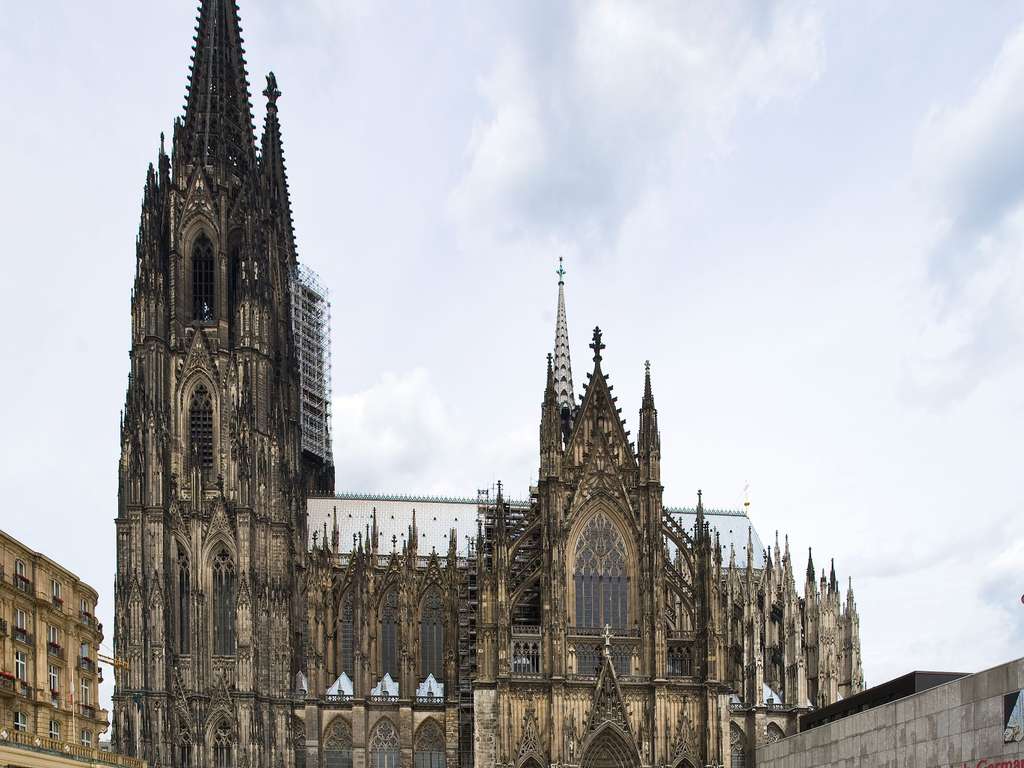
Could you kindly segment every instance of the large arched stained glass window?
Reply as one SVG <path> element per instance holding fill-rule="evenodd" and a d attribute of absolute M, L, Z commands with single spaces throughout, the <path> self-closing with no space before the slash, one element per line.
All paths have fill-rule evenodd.
<path fill-rule="evenodd" d="M 627 560 L 625 543 L 617 528 L 605 514 L 597 513 L 585 526 L 576 544 L 574 574 L 576 625 L 580 627 L 601 627 L 608 625 L 614 628 L 628 627 L 628 602 L 629 580 L 627 574 Z"/>
<path fill-rule="evenodd" d="M 376 726 L 369 742 L 370 768 L 399 768 L 399 751 L 400 745 L 397 732 L 391 721 L 383 718 Z"/>
<path fill-rule="evenodd" d="M 351 731 L 347 723 L 343 720 L 337 719 L 331 724 L 324 741 L 324 756 L 325 768 L 352 768 L 353 763 L 352 752 L 352 740 Z"/>
<path fill-rule="evenodd" d="M 192 250 L 192 286 L 193 320 L 204 323 L 214 320 L 214 305 L 215 297 L 214 284 L 215 266 L 213 248 L 212 244 L 206 234 L 201 234 L 194 243 Z"/>
<path fill-rule="evenodd" d="M 205 387 L 200 385 L 195 390 L 192 395 L 189 411 L 189 446 L 194 464 L 203 470 L 209 470 L 213 468 L 213 414 L 212 401 L 209 393 Z"/>
<path fill-rule="evenodd" d="M 444 735 L 438 723 L 433 719 L 427 719 L 418 731 L 414 746 L 414 768 L 445 768 L 446 763 L 445 756 L 445 744 Z"/>
<path fill-rule="evenodd" d="M 398 662 L 398 622 L 399 618 L 398 603 L 398 593 L 396 588 L 390 588 L 382 599 L 380 607 L 381 671 L 381 676 L 389 673 L 394 681 L 399 678 Z"/>
<path fill-rule="evenodd" d="M 354 607 L 352 593 L 350 589 L 342 596 L 340 615 L 340 654 L 341 670 L 347 674 L 350 679 L 354 679 Z"/>
<path fill-rule="evenodd" d="M 433 674 L 435 680 L 443 681 L 444 628 L 443 615 L 443 602 L 441 594 L 438 589 L 431 589 L 422 601 L 420 629 L 421 679 L 425 679 L 429 674 Z"/>
<path fill-rule="evenodd" d="M 233 655 L 235 651 L 235 573 L 233 561 L 226 549 L 221 549 L 213 561 L 213 643 L 215 655 Z"/>

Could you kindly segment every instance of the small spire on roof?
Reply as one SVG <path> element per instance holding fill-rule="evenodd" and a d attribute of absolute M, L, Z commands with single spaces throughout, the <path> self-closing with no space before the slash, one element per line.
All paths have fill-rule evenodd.
<path fill-rule="evenodd" d="M 602 332 L 599 326 L 595 326 L 593 333 L 593 341 L 589 346 L 594 352 L 594 362 L 598 364 L 602 361 L 602 351 L 607 347 L 602 341 Z"/>

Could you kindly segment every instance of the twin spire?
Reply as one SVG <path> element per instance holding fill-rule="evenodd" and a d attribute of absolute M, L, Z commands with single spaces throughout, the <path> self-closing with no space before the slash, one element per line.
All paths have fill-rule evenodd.
<path fill-rule="evenodd" d="M 195 30 L 192 60 L 186 97 L 183 152 L 185 162 L 218 166 L 242 176 L 255 165 L 254 127 L 238 9 L 235 0 L 202 0 Z"/>

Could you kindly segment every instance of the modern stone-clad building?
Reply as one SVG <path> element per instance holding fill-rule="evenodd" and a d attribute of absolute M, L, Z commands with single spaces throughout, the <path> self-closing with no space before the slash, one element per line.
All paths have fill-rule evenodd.
<path fill-rule="evenodd" d="M 267 75 L 262 136 L 256 139 L 237 4 L 232 0 L 201 0 L 184 114 L 145 175 L 131 307 L 130 372 L 122 418 L 117 517 L 114 649 L 118 658 L 111 744 L 119 752 L 176 768 L 363 768 L 502 768 L 751 765 L 757 745 L 795 732 L 798 714 L 861 690 L 859 620 L 851 586 L 843 593 L 833 568 L 819 577 L 810 558 L 801 590 L 793 574 L 801 572 L 785 539 L 765 547 L 744 510 L 707 509 L 694 481 L 661 476 L 662 443 L 651 370 L 633 372 L 645 382 L 636 438 L 630 436 L 603 362 L 604 336 L 594 329 L 585 386 L 574 390 L 563 270 L 559 270 L 554 350 L 536 350 L 538 412 L 522 417 L 538 424 L 538 485 L 468 500 L 334 495 L 326 396 L 313 433 L 304 435 L 302 330 L 295 320 L 299 268 L 284 159 L 277 80 Z M 696 502 L 687 509 L 666 505 L 664 492 Z"/>
<path fill-rule="evenodd" d="M 838 768 L 1024 768 L 1024 658 L 976 674 L 966 676 L 893 701 L 887 702 L 805 730 L 796 735 L 758 749 L 756 765 L 760 768 L 815 768 L 820 765 Z M 870 701 L 874 688 L 861 694 Z"/>
<path fill-rule="evenodd" d="M 104 629 L 96 619 L 97 591 L 59 564 L 0 530 L 0 731 L 11 733 L 10 740 L 40 738 L 53 745 L 96 749 L 99 737 L 108 729 L 107 712 L 99 706 L 99 684 L 103 678 L 98 659 Z"/>

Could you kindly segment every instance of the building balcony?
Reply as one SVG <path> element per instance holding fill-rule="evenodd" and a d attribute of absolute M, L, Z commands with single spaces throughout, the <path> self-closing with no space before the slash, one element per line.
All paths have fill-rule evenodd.
<path fill-rule="evenodd" d="M 64 613 L 64 602 L 62 598 L 58 596 L 51 596 L 51 607 L 59 612 Z"/>
<path fill-rule="evenodd" d="M 8 624 L 6 620 L 0 618 L 0 637 L 6 637 L 9 631 L 8 628 Z"/>
<path fill-rule="evenodd" d="M 19 627 L 14 627 L 12 634 L 13 639 L 18 642 L 28 645 L 33 645 L 33 635 L 27 631 L 27 629 Z"/>
<path fill-rule="evenodd" d="M 367 697 L 367 701 L 371 703 L 397 703 L 400 697 L 387 694 L 374 694 Z"/>
<path fill-rule="evenodd" d="M 32 582 L 26 577 L 16 574 L 13 578 L 14 586 L 19 590 L 27 594 L 32 594 Z"/>
<path fill-rule="evenodd" d="M 79 704 L 79 714 L 84 717 L 91 719 L 96 719 L 96 709 L 94 706 L 87 704 Z"/>
<path fill-rule="evenodd" d="M 95 661 L 87 657 L 81 656 L 83 657 L 79 657 L 78 664 L 81 671 L 91 673 L 95 673 L 96 669 L 96 665 Z"/>
<path fill-rule="evenodd" d="M 33 688 L 26 682 L 22 681 L 18 681 L 17 692 L 19 696 L 31 700 L 33 697 Z"/>
<path fill-rule="evenodd" d="M 5 673 L 0 674 L 0 696 L 13 696 L 15 693 L 15 678 Z"/>
<path fill-rule="evenodd" d="M 63 647 L 57 643 L 49 642 L 47 645 L 47 651 L 48 655 L 63 660 L 66 658 L 66 653 Z"/>
<path fill-rule="evenodd" d="M 85 611 L 80 611 L 79 614 L 78 619 L 81 623 L 94 630 L 99 626 L 96 617 Z"/>
<path fill-rule="evenodd" d="M 65 742 L 32 733 L 13 731 L 4 728 L 0 738 L 0 743 L 5 749 L 24 751 L 24 759 L 17 762 L 28 764 L 50 764 L 45 757 L 48 752 L 56 758 L 61 758 L 62 765 L 69 758 L 84 765 L 103 766 L 113 766 L 117 768 L 146 768 L 146 762 L 140 759 L 81 745 L 77 743 Z"/>

